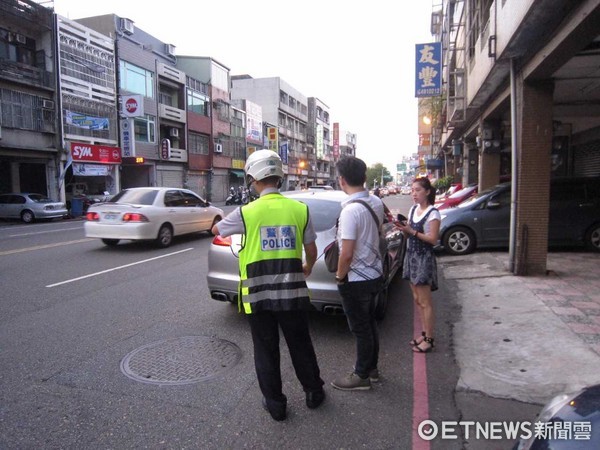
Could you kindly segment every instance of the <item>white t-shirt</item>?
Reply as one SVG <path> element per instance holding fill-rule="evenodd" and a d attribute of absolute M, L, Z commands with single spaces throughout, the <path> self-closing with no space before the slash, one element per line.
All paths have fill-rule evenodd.
<path fill-rule="evenodd" d="M 369 210 L 363 205 L 359 203 L 349 203 L 353 200 L 359 199 L 368 202 L 378 218 L 379 224 L 383 223 L 384 213 L 383 201 L 379 198 L 365 191 L 350 195 L 342 203 L 337 238 L 340 250 L 343 239 L 356 241 L 353 255 L 348 276 L 348 281 L 363 281 L 379 278 L 382 274 L 382 262 L 379 256 L 379 232 L 376 224 Z"/>
<path fill-rule="evenodd" d="M 432 211 L 424 225 L 424 233 L 427 234 L 430 230 L 431 226 L 430 225 L 431 220 L 437 220 L 441 222 L 441 213 L 436 209 Z M 412 220 L 416 223 L 422 220 L 425 215 L 435 206 L 429 205 L 426 209 L 422 214 L 417 214 L 418 205 L 414 205 L 411 209 L 415 208 L 414 214 Z M 410 210 L 409 212 L 409 220 L 410 218 Z M 408 245 L 410 246 L 410 241 Z"/>

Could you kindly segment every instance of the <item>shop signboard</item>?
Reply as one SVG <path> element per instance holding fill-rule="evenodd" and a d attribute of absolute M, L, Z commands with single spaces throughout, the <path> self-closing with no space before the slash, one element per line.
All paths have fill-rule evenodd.
<path fill-rule="evenodd" d="M 71 142 L 71 155 L 74 163 L 77 162 L 94 162 L 106 164 L 119 164 L 122 162 L 121 157 L 121 149 L 118 147 L 105 146 L 76 142 Z"/>

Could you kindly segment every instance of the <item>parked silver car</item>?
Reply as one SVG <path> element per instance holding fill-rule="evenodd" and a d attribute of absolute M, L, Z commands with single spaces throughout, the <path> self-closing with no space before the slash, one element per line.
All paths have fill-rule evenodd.
<path fill-rule="evenodd" d="M 61 202 L 55 201 L 43 195 L 34 193 L 11 193 L 0 195 L 0 218 L 19 219 L 26 223 L 30 223 L 36 220 L 43 219 L 63 218 L 69 214 L 65 204 Z"/>
<path fill-rule="evenodd" d="M 341 210 L 341 201 L 346 198 L 346 194 L 337 190 L 284 191 L 282 194 L 307 204 L 317 236 L 316 242 L 319 252 L 319 256 L 307 283 L 311 293 L 311 302 L 316 310 L 329 314 L 342 313 L 341 301 L 333 273 L 329 272 L 324 262 L 323 249 L 335 239 L 337 219 Z M 238 253 L 241 247 L 241 234 L 225 238 L 216 235 L 209 249 L 207 283 L 212 298 L 221 301 L 237 303 L 238 294 L 239 272 Z M 385 285 L 377 300 L 377 315 L 380 320 L 384 317 L 387 304 L 388 285 L 402 265 L 404 252 L 403 235 L 396 231 L 392 222 L 383 225 L 388 243 L 388 248 L 385 257 Z"/>

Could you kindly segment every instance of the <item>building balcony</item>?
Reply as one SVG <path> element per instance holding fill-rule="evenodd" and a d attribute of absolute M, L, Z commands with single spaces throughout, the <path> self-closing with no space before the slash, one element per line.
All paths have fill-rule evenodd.
<path fill-rule="evenodd" d="M 166 104 L 159 103 L 158 107 L 159 116 L 161 119 L 165 119 L 174 121 L 182 123 L 186 123 L 187 118 L 185 110 L 178 109 Z"/>
<path fill-rule="evenodd" d="M 0 79 L 4 79 L 9 80 L 27 85 L 53 90 L 55 89 L 55 82 L 53 74 L 51 73 L 32 66 L 16 62 L 4 60 L 0 60 Z"/>

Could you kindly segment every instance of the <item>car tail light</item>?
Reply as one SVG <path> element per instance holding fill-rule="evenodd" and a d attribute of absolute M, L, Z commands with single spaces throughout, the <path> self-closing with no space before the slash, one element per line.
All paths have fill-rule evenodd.
<path fill-rule="evenodd" d="M 212 244 L 214 245 L 221 246 L 230 246 L 232 242 L 230 237 L 223 237 L 219 235 L 218 235 L 213 238 Z"/>
<path fill-rule="evenodd" d="M 137 213 L 125 213 L 122 218 L 123 222 L 149 222 L 148 218 L 145 215 Z"/>
<path fill-rule="evenodd" d="M 100 218 L 99 214 L 96 212 L 87 212 L 86 215 L 86 220 L 91 221 L 98 221 Z"/>

